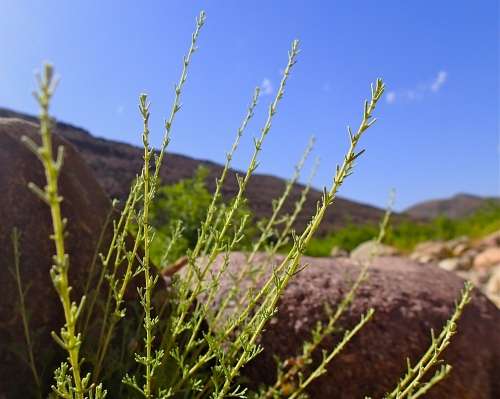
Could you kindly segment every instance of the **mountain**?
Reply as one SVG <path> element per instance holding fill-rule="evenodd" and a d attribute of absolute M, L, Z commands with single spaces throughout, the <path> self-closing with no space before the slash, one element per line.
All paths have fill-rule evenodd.
<path fill-rule="evenodd" d="M 56 132 L 65 138 L 77 149 L 94 172 L 99 182 L 111 198 L 125 199 L 132 181 L 141 169 L 143 152 L 141 148 L 121 142 L 95 137 L 84 129 L 62 122 L 56 122 Z M 348 223 L 379 223 L 385 211 L 375 207 L 338 197 L 333 205 L 327 213 L 318 233 L 322 235 L 344 226 Z M 272 200 L 280 196 L 286 184 L 285 180 L 274 176 L 263 174 L 254 174 L 250 180 L 247 189 L 246 195 L 250 209 L 259 218 L 269 216 L 272 212 Z M 172 184 L 182 179 L 192 177 L 198 166 L 204 164 L 210 171 L 207 184 L 209 190 L 213 191 L 215 187 L 215 180 L 222 170 L 222 166 L 213 162 L 195 159 L 179 154 L 168 153 L 160 173 L 163 184 Z M 321 199 L 322 192 L 312 189 L 295 226 L 299 232 L 305 227 L 311 215 L 315 211 L 317 201 Z M 235 176 L 235 171 L 231 171 L 222 190 L 223 198 L 231 199 L 238 191 L 238 186 Z M 284 212 L 292 212 L 304 186 L 297 183 L 293 188 L 288 200 L 284 206 Z M 37 122 L 36 117 L 0 107 L 0 117 L 17 118 Z"/>
<path fill-rule="evenodd" d="M 476 211 L 492 203 L 500 204 L 500 198 L 496 197 L 482 197 L 469 194 L 460 193 L 450 198 L 430 200 L 416 204 L 405 210 L 405 213 L 414 218 L 427 219 L 431 219 L 440 216 L 445 216 L 451 218 L 461 218 L 470 215 Z"/>

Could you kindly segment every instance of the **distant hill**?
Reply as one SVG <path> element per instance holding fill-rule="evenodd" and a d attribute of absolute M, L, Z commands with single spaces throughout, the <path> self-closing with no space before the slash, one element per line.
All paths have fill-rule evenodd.
<path fill-rule="evenodd" d="M 460 193 L 450 198 L 431 200 L 416 204 L 404 211 L 413 218 L 430 219 L 440 216 L 445 216 L 453 219 L 456 218 L 461 218 L 470 215 L 476 211 L 492 203 L 500 204 L 500 198 L 496 197 L 482 197 L 469 194 Z"/>
<path fill-rule="evenodd" d="M 130 184 L 142 167 L 142 148 L 119 142 L 95 137 L 85 130 L 66 123 L 57 122 L 56 131 L 74 145 L 93 170 L 98 180 L 110 197 L 122 199 L 126 198 Z M 371 222 L 378 223 L 383 216 L 384 211 L 378 208 L 338 197 L 334 205 L 328 212 L 318 232 L 322 235 L 344 226 L 349 222 L 362 224 Z M 285 180 L 274 176 L 262 174 L 255 174 L 250 181 L 246 193 L 250 209 L 259 218 L 269 216 L 272 211 L 272 200 L 280 196 L 285 186 Z M 207 183 L 209 190 L 213 191 L 215 187 L 215 179 L 221 172 L 222 166 L 212 162 L 194 159 L 183 155 L 167 153 L 166 162 L 161 171 L 161 178 L 164 184 L 172 184 L 182 179 L 192 177 L 199 165 L 205 165 L 210 171 Z M 317 190 L 311 190 L 303 211 L 297 221 L 296 228 L 300 231 L 305 227 L 316 207 L 316 203 L 321 197 L 321 192 Z M 223 188 L 223 197 L 228 199 L 235 195 L 239 188 L 233 170 Z M 296 201 L 300 196 L 303 185 L 296 185 L 284 207 L 284 212 L 292 212 Z M 38 118 L 0 107 L 0 117 L 18 118 L 36 122 Z M 397 214 L 394 219 L 399 219 Z"/>

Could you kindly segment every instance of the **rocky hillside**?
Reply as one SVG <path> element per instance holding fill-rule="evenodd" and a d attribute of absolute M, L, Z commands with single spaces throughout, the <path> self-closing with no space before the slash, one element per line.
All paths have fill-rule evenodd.
<path fill-rule="evenodd" d="M 57 122 L 57 132 L 73 144 L 93 170 L 99 182 L 111 198 L 123 199 L 127 196 L 130 183 L 140 170 L 142 163 L 142 148 L 115 141 L 95 137 L 85 130 L 62 122 Z M 356 223 L 379 222 L 383 215 L 383 210 L 369 205 L 359 203 L 339 197 L 327 215 L 319 231 L 320 235 L 326 233 L 343 226 L 348 222 Z M 272 199 L 277 198 L 284 189 L 285 183 L 283 179 L 274 176 L 261 174 L 255 174 L 248 185 L 247 196 L 251 210 L 259 218 L 270 215 L 272 208 Z M 195 159 L 182 155 L 169 153 L 161 173 L 163 183 L 170 184 L 193 175 L 199 165 L 204 165 L 209 168 L 210 174 L 207 183 L 210 190 L 214 189 L 215 178 L 219 175 L 222 169 L 221 165 L 214 163 Z M 316 202 L 321 198 L 321 192 L 317 190 L 312 190 L 297 223 L 296 228 L 300 230 L 304 228 L 316 206 Z M 223 194 L 225 198 L 231 198 L 237 192 L 238 186 L 233 172 L 223 188 Z M 0 117 L 11 117 L 37 122 L 35 117 L 6 109 L 0 107 Z M 292 212 L 295 202 L 299 197 L 303 186 L 297 184 L 293 189 L 289 199 L 284 208 L 286 212 Z"/>
<path fill-rule="evenodd" d="M 492 202 L 500 203 L 500 198 L 489 198 L 477 196 L 469 194 L 458 194 L 450 198 L 431 200 L 416 204 L 406 210 L 405 213 L 413 217 L 421 219 L 432 219 L 439 216 L 446 216 L 453 219 L 465 217 L 470 215 L 481 208 Z"/>

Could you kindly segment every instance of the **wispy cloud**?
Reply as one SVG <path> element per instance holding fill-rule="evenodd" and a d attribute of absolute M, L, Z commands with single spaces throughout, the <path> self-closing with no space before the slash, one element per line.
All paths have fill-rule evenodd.
<path fill-rule="evenodd" d="M 441 90 L 441 89 L 447 80 L 448 74 L 446 70 L 440 70 L 437 74 L 432 80 L 425 83 L 421 83 L 410 89 L 405 89 L 395 90 L 387 92 L 385 97 L 388 104 L 393 104 L 399 101 L 404 101 L 409 102 L 423 99 L 427 94 L 436 93 Z"/>
<path fill-rule="evenodd" d="M 124 106 L 122 105 L 118 105 L 116 108 L 116 112 L 118 115 L 122 115 L 124 112 Z"/>
<path fill-rule="evenodd" d="M 430 87 L 430 89 L 434 92 L 435 92 L 439 91 L 442 86 L 443 86 L 447 79 L 447 72 L 443 70 L 441 71 L 440 71 L 432 83 Z"/>
<path fill-rule="evenodd" d="M 386 95 L 386 99 L 387 103 L 391 104 L 395 102 L 396 98 L 396 92 L 394 91 L 389 91 Z"/>
<path fill-rule="evenodd" d="M 264 95 L 271 95 L 273 92 L 273 86 L 271 81 L 267 78 L 265 78 L 261 84 L 261 94 Z"/>

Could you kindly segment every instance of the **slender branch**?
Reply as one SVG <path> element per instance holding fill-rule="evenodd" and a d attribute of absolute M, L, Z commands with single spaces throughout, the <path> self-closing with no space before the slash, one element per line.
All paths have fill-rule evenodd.
<path fill-rule="evenodd" d="M 67 351 L 73 377 L 74 389 L 74 395 L 76 399 L 84 399 L 85 387 L 80 371 L 80 365 L 79 352 L 81 344 L 81 335 L 76 332 L 76 323 L 85 302 L 85 296 L 82 297 L 79 305 L 71 301 L 70 294 L 71 288 L 68 281 L 69 257 L 65 252 L 64 234 L 65 222 L 62 217 L 61 208 L 62 197 L 58 194 L 58 180 L 63 161 L 64 150 L 62 146 L 58 148 L 57 158 L 54 160 L 51 129 L 51 123 L 49 113 L 49 105 L 56 86 L 52 65 L 45 64 L 42 76 L 37 76 L 40 90 L 34 94 L 40 106 L 40 132 L 43 144 L 38 148 L 36 153 L 43 163 L 47 184 L 43 190 L 39 188 L 33 183 L 29 183 L 29 188 L 50 206 L 54 234 L 52 238 L 55 245 L 56 252 L 50 274 L 64 311 L 65 324 L 61 329 L 60 337 L 52 332 L 54 339 Z"/>
<path fill-rule="evenodd" d="M 30 332 L 27 310 L 25 302 L 25 298 L 27 290 L 23 290 L 20 268 L 20 257 L 21 255 L 19 246 L 20 240 L 20 234 L 18 229 L 14 228 L 12 232 L 12 240 L 14 256 L 14 276 L 17 284 L 17 288 L 20 302 L 20 310 L 23 326 L 23 330 L 26 342 L 27 348 L 28 361 L 33 377 L 36 386 L 37 396 L 42 399 L 42 389 L 39 374 L 37 369 L 33 351 L 33 344 Z"/>

